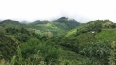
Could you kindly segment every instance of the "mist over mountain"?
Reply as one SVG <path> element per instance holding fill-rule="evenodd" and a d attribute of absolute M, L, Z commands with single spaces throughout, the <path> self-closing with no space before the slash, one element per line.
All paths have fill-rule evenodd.
<path fill-rule="evenodd" d="M 82 0 L 67 0 L 69 1 L 63 0 L 64 1 L 60 0 L 41 0 L 37 1 L 39 0 L 33 0 L 35 1 L 31 0 L 27 1 L 27 0 L 26 1 L 22 0 L 16 0 L 18 1 L 12 0 L 8 1 L 4 0 L 0 0 L 0 9 L 1 7 L 0 15 L 1 13 L 0 19 L 2 20 L 9 19 L 21 21 L 27 21 L 31 22 L 37 20 L 49 20 L 49 21 L 62 17 L 66 17 L 75 19 L 76 21 L 80 21 L 82 23 L 88 22 L 88 21 L 100 19 L 101 20 L 108 19 L 112 21 L 116 22 L 115 16 L 116 18 L 115 0 L 93 0 L 95 1 L 91 0 L 86 0 L 88 1 Z"/>

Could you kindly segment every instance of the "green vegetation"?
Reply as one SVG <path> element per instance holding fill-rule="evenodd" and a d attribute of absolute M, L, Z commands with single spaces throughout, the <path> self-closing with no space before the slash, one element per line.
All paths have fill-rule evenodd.
<path fill-rule="evenodd" d="M 34 22 L 30 23 L 20 23 L 17 21 L 9 20 L 5 20 L 1 22 L 0 23 L 0 65 L 116 65 L 116 24 L 108 20 L 99 20 L 91 21 L 87 23 L 82 24 L 72 19 L 69 19 L 65 17 L 62 17 L 58 19 L 50 22 L 51 21 L 42 21 L 38 20 Z"/>

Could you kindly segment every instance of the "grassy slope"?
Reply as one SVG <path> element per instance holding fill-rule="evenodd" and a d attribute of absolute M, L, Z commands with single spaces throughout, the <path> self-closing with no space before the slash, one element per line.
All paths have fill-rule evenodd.
<path fill-rule="evenodd" d="M 73 29 L 69 31 L 65 36 L 66 37 L 68 37 L 74 34 L 75 32 L 76 34 L 77 29 Z"/>
<path fill-rule="evenodd" d="M 99 40 L 103 40 L 116 41 L 116 29 L 103 29 L 102 32 L 101 32 L 97 34 L 96 35 L 95 37 Z"/>
<path fill-rule="evenodd" d="M 85 42 L 83 43 L 88 42 L 94 40 L 103 40 L 116 41 L 116 29 L 101 29 L 103 30 L 99 33 L 96 33 L 95 36 L 91 33 L 90 32 L 82 34 L 76 37 L 76 39 L 77 37 L 80 42 Z M 76 29 L 71 30 L 69 33 L 67 33 L 65 37 L 71 37 L 72 34 L 73 36 L 76 32 Z"/>

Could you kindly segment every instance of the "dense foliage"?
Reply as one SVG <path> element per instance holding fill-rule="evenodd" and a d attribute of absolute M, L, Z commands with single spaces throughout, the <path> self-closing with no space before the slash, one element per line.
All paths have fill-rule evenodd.
<path fill-rule="evenodd" d="M 115 65 L 116 63 L 116 39 L 116 33 L 115 29 L 116 24 L 108 20 L 101 20 L 89 21 L 91 22 L 81 24 L 76 21 L 72 19 L 69 19 L 65 17 L 62 17 L 58 19 L 51 22 L 47 21 L 42 21 L 38 20 L 32 23 L 20 23 L 17 21 L 9 20 L 5 20 L 1 22 L 0 23 L 0 65 Z"/>

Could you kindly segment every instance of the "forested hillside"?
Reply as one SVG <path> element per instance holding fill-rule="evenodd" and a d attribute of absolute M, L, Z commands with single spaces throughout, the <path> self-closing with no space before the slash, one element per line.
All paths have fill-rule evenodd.
<path fill-rule="evenodd" d="M 24 22 L 20 23 L 17 21 L 10 20 L 10 19 L 2 21 L 1 23 L 0 21 L 0 25 L 6 28 L 7 27 L 13 27 L 18 28 L 19 27 L 23 27 L 31 31 L 35 31 L 35 33 L 43 35 L 47 35 L 51 37 L 52 36 L 60 35 L 63 34 L 68 31 L 80 25 L 82 23 L 80 23 L 73 19 L 69 19 L 65 17 L 62 17 L 56 20 L 50 21 L 45 20 L 43 21 L 38 20 L 31 23 L 22 23 Z"/>
<path fill-rule="evenodd" d="M 53 21 L 42 21 L 38 20 L 31 23 L 19 23 L 21 22 L 8 19 L 10 20 L 5 20 L 0 22 L 0 65 L 115 65 L 116 63 L 116 59 L 115 61 L 116 55 L 116 38 L 116 24 L 111 21 L 107 20 L 100 20 L 90 21 L 87 23 L 80 23 L 73 19 L 69 19 L 65 17 L 62 17 L 58 19 Z"/>

